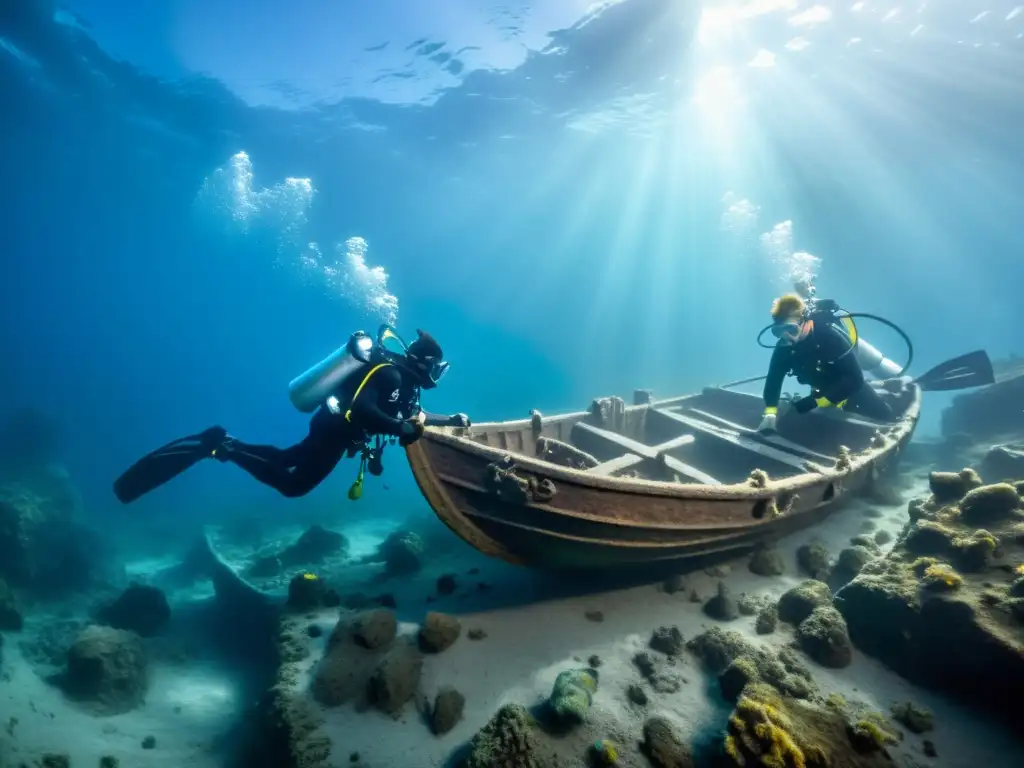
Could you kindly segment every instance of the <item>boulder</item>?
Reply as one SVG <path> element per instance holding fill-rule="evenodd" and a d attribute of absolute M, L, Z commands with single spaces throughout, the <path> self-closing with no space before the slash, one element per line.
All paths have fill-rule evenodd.
<path fill-rule="evenodd" d="M 141 639 L 135 633 L 104 626 L 90 625 L 80 633 L 68 651 L 66 671 L 61 681 L 65 693 L 100 714 L 111 715 L 127 712 L 141 705 L 148 685 L 146 655 Z"/>
<path fill-rule="evenodd" d="M 995 482 L 1024 480 L 1024 444 L 1007 444 L 993 446 L 988 452 L 982 461 L 981 472 L 983 476 Z"/>
<path fill-rule="evenodd" d="M 1024 410 L 1019 406 L 1024 400 L 1024 362 L 1017 360 L 994 362 L 998 381 L 992 385 L 956 395 L 951 405 L 943 411 L 941 418 L 941 430 L 943 435 L 949 437 L 959 434 L 968 435 L 976 442 L 999 439 L 1005 436 L 1024 433 Z"/>
<path fill-rule="evenodd" d="M 558 723 L 577 724 L 584 722 L 598 686 L 598 673 L 593 669 L 577 669 L 564 671 L 557 676 L 552 692 L 548 700 L 548 708 Z"/>
<path fill-rule="evenodd" d="M 818 607 L 830 605 L 832 601 L 832 593 L 827 584 L 816 580 L 807 580 L 783 594 L 778 603 L 778 616 L 782 621 L 792 624 L 798 624 L 808 617 Z"/>
<path fill-rule="evenodd" d="M 843 668 L 849 665 L 852 659 L 852 647 L 846 624 L 841 614 L 832 606 L 822 606 L 817 608 L 799 624 L 796 635 L 798 642 L 807 655 L 823 666 L 831 668 Z"/>
<path fill-rule="evenodd" d="M 465 697 L 456 689 L 448 687 L 441 690 L 437 695 L 430 713 L 430 723 L 432 732 L 436 735 L 442 735 L 448 732 L 462 719 L 465 703 Z"/>
<path fill-rule="evenodd" d="M 461 633 L 461 624 L 458 619 L 449 615 L 430 611 L 426 616 L 419 632 L 419 640 L 420 646 L 425 652 L 438 653 L 447 649 L 457 640 Z"/>
<path fill-rule="evenodd" d="M 302 534 L 297 541 L 279 553 L 278 557 L 283 567 L 293 567 L 297 565 L 312 564 L 319 564 L 329 557 L 346 553 L 349 546 L 349 540 L 341 533 L 326 529 L 320 525 L 313 525 Z"/>
<path fill-rule="evenodd" d="M 170 620 L 171 612 L 167 599 L 163 591 L 156 587 L 133 583 L 114 601 L 101 608 L 97 615 L 98 622 L 115 628 L 134 632 L 142 637 L 154 636 L 162 631 Z"/>
<path fill-rule="evenodd" d="M 641 749 L 655 768 L 692 768 L 695 764 L 692 754 L 687 743 L 670 721 L 662 717 L 652 717 L 645 722 L 643 728 L 643 740 L 641 744 Z"/>
<path fill-rule="evenodd" d="M 395 531 L 381 544 L 378 553 L 378 558 L 384 560 L 386 573 L 391 576 L 409 575 L 418 572 L 422 567 L 422 557 L 425 548 L 422 540 L 417 534 L 406 531 Z"/>

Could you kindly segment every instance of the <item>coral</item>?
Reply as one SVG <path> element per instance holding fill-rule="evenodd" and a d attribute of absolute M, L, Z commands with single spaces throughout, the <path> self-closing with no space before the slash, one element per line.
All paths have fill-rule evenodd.
<path fill-rule="evenodd" d="M 443 688 L 437 695 L 430 716 L 431 731 L 436 735 L 441 735 L 448 732 L 462 719 L 465 703 L 465 697 L 458 691 L 453 688 Z"/>
<path fill-rule="evenodd" d="M 748 566 L 750 571 L 756 575 L 767 576 L 777 576 L 782 574 L 785 570 L 783 559 L 775 548 L 764 547 L 760 547 L 753 553 Z"/>
<path fill-rule="evenodd" d="M 434 612 L 428 612 L 418 634 L 421 649 L 433 653 L 439 653 L 450 647 L 459 637 L 461 633 L 461 624 L 458 619 L 450 615 Z"/>
<path fill-rule="evenodd" d="M 927 710 L 918 707 L 911 702 L 907 701 L 892 706 L 891 710 L 895 720 L 902 724 L 915 734 L 919 734 L 933 730 L 933 715 Z"/>
<path fill-rule="evenodd" d="M 755 661 L 749 657 L 739 657 L 732 662 L 719 677 L 719 684 L 723 697 L 730 701 L 736 701 L 746 686 L 752 683 L 759 682 L 761 678 Z"/>
<path fill-rule="evenodd" d="M 848 733 L 851 743 L 858 752 L 874 752 L 883 750 L 885 746 L 898 743 L 898 737 L 886 730 L 875 720 L 866 718 L 848 726 Z"/>
<path fill-rule="evenodd" d="M 661 627 L 654 631 L 649 642 L 649 647 L 654 650 L 670 656 L 675 656 L 680 654 L 684 647 L 683 637 L 678 628 L 673 625 L 671 628 Z"/>
<path fill-rule="evenodd" d="M 115 628 L 131 631 L 143 637 L 151 637 L 161 632 L 170 620 L 171 612 L 165 593 L 156 587 L 132 583 L 115 601 L 101 608 L 97 615 L 99 622 Z"/>
<path fill-rule="evenodd" d="M 958 472 L 931 472 L 929 476 L 929 486 L 935 500 L 939 504 L 944 504 L 961 500 L 968 492 L 982 485 L 982 480 L 973 469 L 966 468 Z"/>
<path fill-rule="evenodd" d="M 313 525 L 302 534 L 297 541 L 279 553 L 278 557 L 283 567 L 291 567 L 304 564 L 319 564 L 332 555 L 348 552 L 349 540 L 341 533 L 326 529 L 319 525 Z"/>
<path fill-rule="evenodd" d="M 817 608 L 798 626 L 796 635 L 802 649 L 813 659 L 823 666 L 831 668 L 843 668 L 849 665 L 852 659 L 852 646 L 845 621 L 840 613 L 832 606 L 822 606 Z"/>
<path fill-rule="evenodd" d="M 396 531 L 391 533 L 381 545 L 378 554 L 380 558 L 384 560 L 386 573 L 391 576 L 407 575 L 418 572 L 422 566 L 422 557 L 425 548 L 422 540 L 417 534 L 406 531 Z"/>
<path fill-rule="evenodd" d="M 808 617 L 814 609 L 820 606 L 830 605 L 832 601 L 832 593 L 827 584 L 816 580 L 807 580 L 783 594 L 778 603 L 778 615 L 782 621 L 793 624 L 798 624 Z"/>
<path fill-rule="evenodd" d="M 935 591 L 944 591 L 955 590 L 961 587 L 963 583 L 962 577 L 958 574 L 948 565 L 939 563 L 928 566 L 925 570 L 922 580 L 922 587 Z"/>
<path fill-rule="evenodd" d="M 755 764 L 759 764 L 768 768 L 806 768 L 809 764 L 803 749 L 796 742 L 792 732 L 793 726 L 781 710 L 782 704 L 778 696 L 770 687 L 754 684 L 739 701 L 729 723 L 725 747 L 726 754 L 739 765 Z"/>
<path fill-rule="evenodd" d="M 711 598 L 703 607 L 704 613 L 710 617 L 722 621 L 732 621 L 739 617 L 739 610 L 736 600 L 732 597 L 730 592 L 724 581 L 719 581 L 716 596 Z"/>
<path fill-rule="evenodd" d="M 831 567 L 830 556 L 823 543 L 816 541 L 799 546 L 796 555 L 799 568 L 813 579 L 825 579 Z"/>
<path fill-rule="evenodd" d="M 82 630 L 68 651 L 66 671 L 61 680 L 62 686 L 68 695 L 102 714 L 118 714 L 130 711 L 141 704 L 148 685 L 146 655 L 140 638 L 133 633 L 108 627 L 92 625 Z"/>
<path fill-rule="evenodd" d="M 927 568 L 940 562 L 937 558 L 931 557 L 921 557 L 914 560 L 911 566 L 913 571 L 918 578 L 923 577 Z"/>
<path fill-rule="evenodd" d="M 464 765 L 465 768 L 541 768 L 542 762 L 538 754 L 535 723 L 525 708 L 517 704 L 509 704 L 502 707 L 480 731 L 472 739 Z"/>
<path fill-rule="evenodd" d="M 655 717 L 647 720 L 643 727 L 643 741 L 641 745 L 641 749 L 655 768 L 693 768 L 694 762 L 690 750 L 669 721 L 662 717 Z"/>
<path fill-rule="evenodd" d="M 564 723 L 582 723 L 585 719 L 598 685 L 598 673 L 592 669 L 576 669 L 564 671 L 557 676 L 548 703 L 549 709 L 557 721 Z"/>
<path fill-rule="evenodd" d="M 1015 487 L 1007 483 L 999 483 L 992 485 L 982 486 L 971 491 L 963 498 L 959 505 L 964 521 L 972 524 L 995 521 L 1009 516 L 1020 507 L 1020 498 Z"/>

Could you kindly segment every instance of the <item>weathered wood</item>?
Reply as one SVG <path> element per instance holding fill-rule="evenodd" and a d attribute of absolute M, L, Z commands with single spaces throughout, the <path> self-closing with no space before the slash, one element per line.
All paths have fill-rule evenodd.
<path fill-rule="evenodd" d="M 665 466 L 673 472 L 697 483 L 708 485 L 720 485 L 724 484 L 720 480 L 682 461 L 666 454 L 662 454 L 661 459 Z"/>
<path fill-rule="evenodd" d="M 644 457 L 633 453 L 627 453 L 614 459 L 599 464 L 586 470 L 590 474 L 606 476 L 612 475 L 616 472 L 625 470 L 638 465 L 648 460 Z"/>
<path fill-rule="evenodd" d="M 680 423 L 704 434 L 727 442 L 742 449 L 791 467 L 802 472 L 812 468 L 816 471 L 824 471 L 824 468 L 811 461 L 802 461 L 791 454 L 764 444 L 759 443 L 732 430 L 722 428 L 695 418 L 671 411 L 655 408 L 652 412 Z"/>
<path fill-rule="evenodd" d="M 657 459 L 659 454 L 693 443 L 696 438 L 691 434 L 680 435 L 656 446 L 649 446 L 625 436 L 581 422 L 574 426 L 574 433 L 578 430 L 611 445 L 615 446 L 622 451 L 639 455 L 646 459 Z M 579 442 L 574 438 L 573 443 Z"/>
<path fill-rule="evenodd" d="M 836 457 L 819 452 L 776 434 L 759 434 L 753 430 L 706 411 L 687 408 L 686 412 L 695 415 L 704 420 L 726 428 L 753 439 L 756 434 L 758 440 L 797 455 L 817 461 L 834 462 Z"/>

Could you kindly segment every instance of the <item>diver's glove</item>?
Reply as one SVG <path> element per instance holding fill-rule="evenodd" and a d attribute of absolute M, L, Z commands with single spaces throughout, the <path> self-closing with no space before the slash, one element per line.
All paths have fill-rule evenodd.
<path fill-rule="evenodd" d="M 769 413 L 764 415 L 763 419 L 757 429 L 757 433 L 773 433 L 777 431 L 776 427 L 777 413 Z"/>
<path fill-rule="evenodd" d="M 796 412 L 802 414 L 807 413 L 820 406 L 818 400 L 814 395 L 809 395 L 793 402 L 793 408 Z"/>
<path fill-rule="evenodd" d="M 422 437 L 424 430 L 423 423 L 417 419 L 412 419 L 403 421 L 400 429 L 399 442 L 402 447 L 407 446 L 415 442 Z"/>
<path fill-rule="evenodd" d="M 448 426 L 466 428 L 471 427 L 471 421 L 467 414 L 459 413 L 449 417 Z"/>

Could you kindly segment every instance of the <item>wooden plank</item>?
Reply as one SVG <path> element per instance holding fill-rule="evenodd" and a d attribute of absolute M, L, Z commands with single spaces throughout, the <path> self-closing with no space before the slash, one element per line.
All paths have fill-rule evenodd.
<path fill-rule="evenodd" d="M 815 462 L 809 461 L 802 461 L 793 455 L 776 448 L 755 441 L 745 436 L 700 420 L 667 410 L 655 409 L 656 413 L 690 427 L 690 428 L 730 443 L 742 449 L 792 467 L 802 473 L 813 471 L 825 472 L 824 468 Z"/>
<path fill-rule="evenodd" d="M 627 437 L 580 421 L 575 427 L 618 447 L 624 452 L 636 454 L 646 459 L 657 459 L 660 453 L 670 451 L 694 442 L 696 438 L 691 434 L 687 434 L 678 436 L 657 446 L 649 446 Z"/>
<path fill-rule="evenodd" d="M 855 426 L 876 429 L 892 425 L 884 422 L 878 422 L 833 408 L 826 408 L 822 409 L 815 409 L 803 415 L 819 418 L 825 418 L 848 423 Z M 740 399 L 744 398 L 748 399 L 761 400 L 761 396 L 757 394 L 725 390 L 730 395 Z"/>
<path fill-rule="evenodd" d="M 604 462 L 586 470 L 588 474 L 592 474 L 605 476 L 609 476 L 616 472 L 631 468 L 647 460 L 645 457 L 632 453 L 626 453 L 620 457 Z"/>
<path fill-rule="evenodd" d="M 690 479 L 698 483 L 709 485 L 723 485 L 722 481 L 694 467 L 664 453 L 661 459 L 668 468 L 674 472 Z"/>
<path fill-rule="evenodd" d="M 781 449 L 801 456 L 819 461 L 834 463 L 837 457 L 821 453 L 801 444 L 785 438 L 778 434 L 768 435 L 758 435 L 755 431 L 708 412 L 688 407 L 687 412 L 697 415 L 704 419 L 715 423 L 752 439 L 756 439 Z"/>

